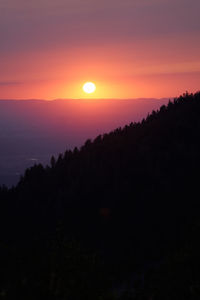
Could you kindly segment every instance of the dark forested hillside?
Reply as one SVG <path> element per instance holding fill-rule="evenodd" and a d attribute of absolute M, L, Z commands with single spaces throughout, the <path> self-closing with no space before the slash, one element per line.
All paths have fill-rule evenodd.
<path fill-rule="evenodd" d="M 12 299 L 13 290 L 23 294 L 22 298 L 36 299 L 40 295 L 49 295 L 49 299 L 111 299 L 123 280 L 128 280 L 135 288 L 135 292 L 128 296 L 124 294 L 121 299 L 144 299 L 136 292 L 135 274 L 144 274 L 150 263 L 153 268 L 162 262 L 169 253 L 177 253 L 178 249 L 185 246 L 191 227 L 198 223 L 200 210 L 199 200 L 200 140 L 200 93 L 192 94 L 187 93 L 162 107 L 158 111 L 154 111 L 139 123 L 133 123 L 97 137 L 92 141 L 88 139 L 80 149 L 67 150 L 56 158 L 52 157 L 50 166 L 36 165 L 26 171 L 15 188 L 8 190 L 3 186 L 0 191 L 1 199 L 1 245 L 3 271 L 2 292 L 5 297 Z M 147 298 L 157 293 L 145 289 Z M 140 290 L 145 287 L 140 283 Z"/>

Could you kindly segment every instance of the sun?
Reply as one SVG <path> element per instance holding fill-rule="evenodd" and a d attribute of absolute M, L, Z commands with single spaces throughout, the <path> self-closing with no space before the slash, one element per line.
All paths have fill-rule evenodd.
<path fill-rule="evenodd" d="M 96 85 L 94 83 L 90 82 L 86 82 L 83 86 L 83 91 L 88 94 L 94 93 L 96 89 Z"/>

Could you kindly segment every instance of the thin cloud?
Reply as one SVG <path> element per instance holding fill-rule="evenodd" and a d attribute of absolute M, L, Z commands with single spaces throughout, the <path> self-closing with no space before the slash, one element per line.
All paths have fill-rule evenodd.
<path fill-rule="evenodd" d="M 19 85 L 23 84 L 23 82 L 13 81 L 0 81 L 0 86 L 6 86 L 15 85 Z"/>

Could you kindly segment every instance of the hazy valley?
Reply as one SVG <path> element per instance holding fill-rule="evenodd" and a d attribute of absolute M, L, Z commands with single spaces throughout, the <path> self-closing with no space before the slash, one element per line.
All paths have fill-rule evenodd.
<path fill-rule="evenodd" d="M 49 162 L 52 155 L 56 156 L 61 153 L 66 149 L 72 149 L 76 146 L 79 147 L 89 138 L 94 138 L 98 135 L 109 131 L 132 122 L 136 122 L 147 116 L 152 110 L 156 110 L 162 105 L 168 103 L 169 99 L 132 99 L 128 100 L 114 99 L 102 99 L 88 100 L 83 99 L 79 100 L 56 100 L 52 101 L 38 100 L 0 100 L 0 184 L 5 184 L 9 186 L 16 184 L 26 168 L 34 164 L 40 162 L 45 165 Z"/>

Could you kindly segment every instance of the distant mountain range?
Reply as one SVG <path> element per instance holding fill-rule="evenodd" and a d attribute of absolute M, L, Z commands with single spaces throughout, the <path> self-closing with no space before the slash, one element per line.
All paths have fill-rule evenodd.
<path fill-rule="evenodd" d="M 166 104 L 170 99 L 132 99 L 127 100 L 111 99 L 104 99 L 58 100 L 51 101 L 37 100 L 0 100 L 0 184 L 5 184 L 9 185 L 16 184 L 19 179 L 19 174 L 22 174 L 26 168 L 37 162 L 48 163 L 52 154 L 57 155 L 65 149 L 72 149 L 76 146 L 81 146 L 87 138 L 93 138 L 99 134 L 104 133 L 129 123 L 139 121 L 154 109 L 158 109 L 161 105 Z"/>

